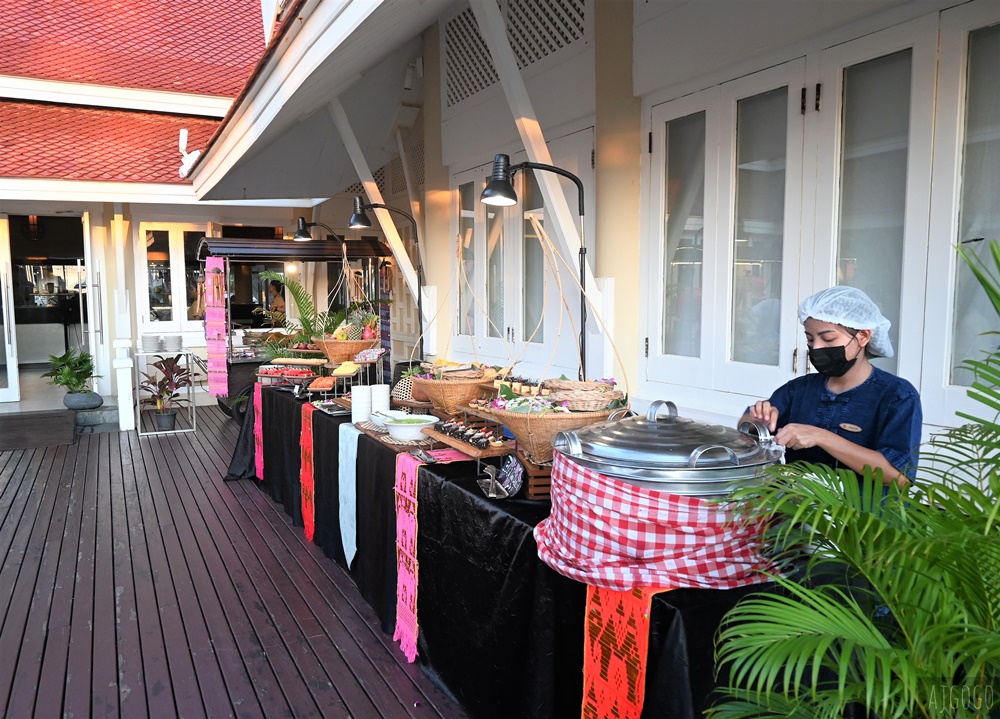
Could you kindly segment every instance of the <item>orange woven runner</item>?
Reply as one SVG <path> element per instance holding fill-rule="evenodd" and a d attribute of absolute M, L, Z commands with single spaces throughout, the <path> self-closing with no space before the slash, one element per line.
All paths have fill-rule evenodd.
<path fill-rule="evenodd" d="M 584 658 L 584 687 L 582 713 L 582 719 L 639 719 L 643 707 L 649 635 L 651 601 L 654 595 L 670 589 L 644 588 L 638 587 L 628 591 L 619 591 L 588 585 Z"/>
<path fill-rule="evenodd" d="M 315 488 L 313 454 L 313 414 L 317 408 L 308 401 L 302 408 L 302 416 L 300 442 L 301 453 L 300 474 L 300 485 L 301 507 L 305 536 L 308 541 L 313 541 L 315 526 Z"/>

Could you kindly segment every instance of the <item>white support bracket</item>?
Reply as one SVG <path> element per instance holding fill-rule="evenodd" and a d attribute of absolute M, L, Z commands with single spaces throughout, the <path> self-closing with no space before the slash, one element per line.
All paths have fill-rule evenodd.
<path fill-rule="evenodd" d="M 330 115 L 339 132 L 368 198 L 372 204 L 384 204 L 383 198 L 358 141 L 352 129 L 348 118 L 339 98 L 334 97 L 328 104 Z M 418 289 L 417 274 L 390 214 L 386 209 L 376 208 L 375 213 L 383 232 L 387 239 L 397 265 L 412 296 L 416 302 Z M 422 324 L 426 329 L 428 325 L 426 315 L 427 304 L 424 303 L 425 312 Z"/>
<path fill-rule="evenodd" d="M 116 355 L 112 361 L 112 366 L 114 373 L 118 404 L 119 427 L 123 432 L 136 429 L 134 405 L 136 399 L 133 392 L 133 383 L 134 371 L 133 360 L 131 356 L 132 339 L 115 339 L 112 344 Z"/>

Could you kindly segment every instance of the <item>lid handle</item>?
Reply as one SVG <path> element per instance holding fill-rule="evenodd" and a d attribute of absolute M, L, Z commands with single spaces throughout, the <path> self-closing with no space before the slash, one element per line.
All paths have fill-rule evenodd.
<path fill-rule="evenodd" d="M 628 407 L 622 407 L 616 410 L 615 410 L 608 415 L 607 421 L 611 422 L 630 417 L 636 416 L 636 413 Z"/>
<path fill-rule="evenodd" d="M 706 444 L 698 447 L 691 452 L 688 459 L 688 466 L 694 468 L 703 455 L 707 452 L 715 450 L 722 450 L 726 452 L 730 461 L 735 465 L 739 466 L 739 460 L 734 450 L 729 447 L 722 445 L 716 445 Z"/>
<path fill-rule="evenodd" d="M 656 400 L 648 407 L 646 419 L 651 422 L 655 422 L 660 408 L 665 406 L 671 419 L 678 417 L 678 411 L 676 406 L 672 401 Z"/>
<path fill-rule="evenodd" d="M 560 431 L 553 438 L 552 445 L 554 449 L 570 456 L 579 456 L 583 454 L 582 444 L 576 431 Z"/>
<path fill-rule="evenodd" d="M 770 431 L 766 425 L 758 420 L 749 420 L 741 423 L 738 428 L 739 432 L 749 435 L 752 433 L 756 434 L 757 440 L 762 446 L 769 446 L 773 441 L 773 437 Z"/>

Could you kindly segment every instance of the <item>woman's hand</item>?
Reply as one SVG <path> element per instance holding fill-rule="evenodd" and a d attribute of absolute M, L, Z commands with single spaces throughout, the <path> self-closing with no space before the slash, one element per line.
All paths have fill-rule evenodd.
<path fill-rule="evenodd" d="M 762 422 L 766 425 L 769 431 L 773 433 L 776 431 L 776 425 L 779 414 L 778 409 L 772 406 L 768 400 L 760 400 L 750 407 L 748 413 L 751 418 Z"/>
<path fill-rule="evenodd" d="M 797 450 L 820 446 L 824 449 L 828 449 L 824 445 L 831 436 L 835 436 L 829 431 L 811 425 L 791 423 L 779 429 L 775 437 L 776 443 L 792 450 Z"/>

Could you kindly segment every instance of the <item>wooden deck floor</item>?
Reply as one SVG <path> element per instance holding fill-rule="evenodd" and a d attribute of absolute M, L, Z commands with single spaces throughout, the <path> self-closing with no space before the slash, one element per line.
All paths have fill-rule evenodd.
<path fill-rule="evenodd" d="M 463 717 L 463 713 L 414 666 L 405 663 L 346 574 L 291 526 L 287 515 L 251 482 L 222 483 L 238 428 L 215 408 L 199 409 L 197 433 L 139 438 L 135 432 L 82 435 L 75 445 L 0 452 L 0 715 L 11 717 L 311 717 Z"/>

